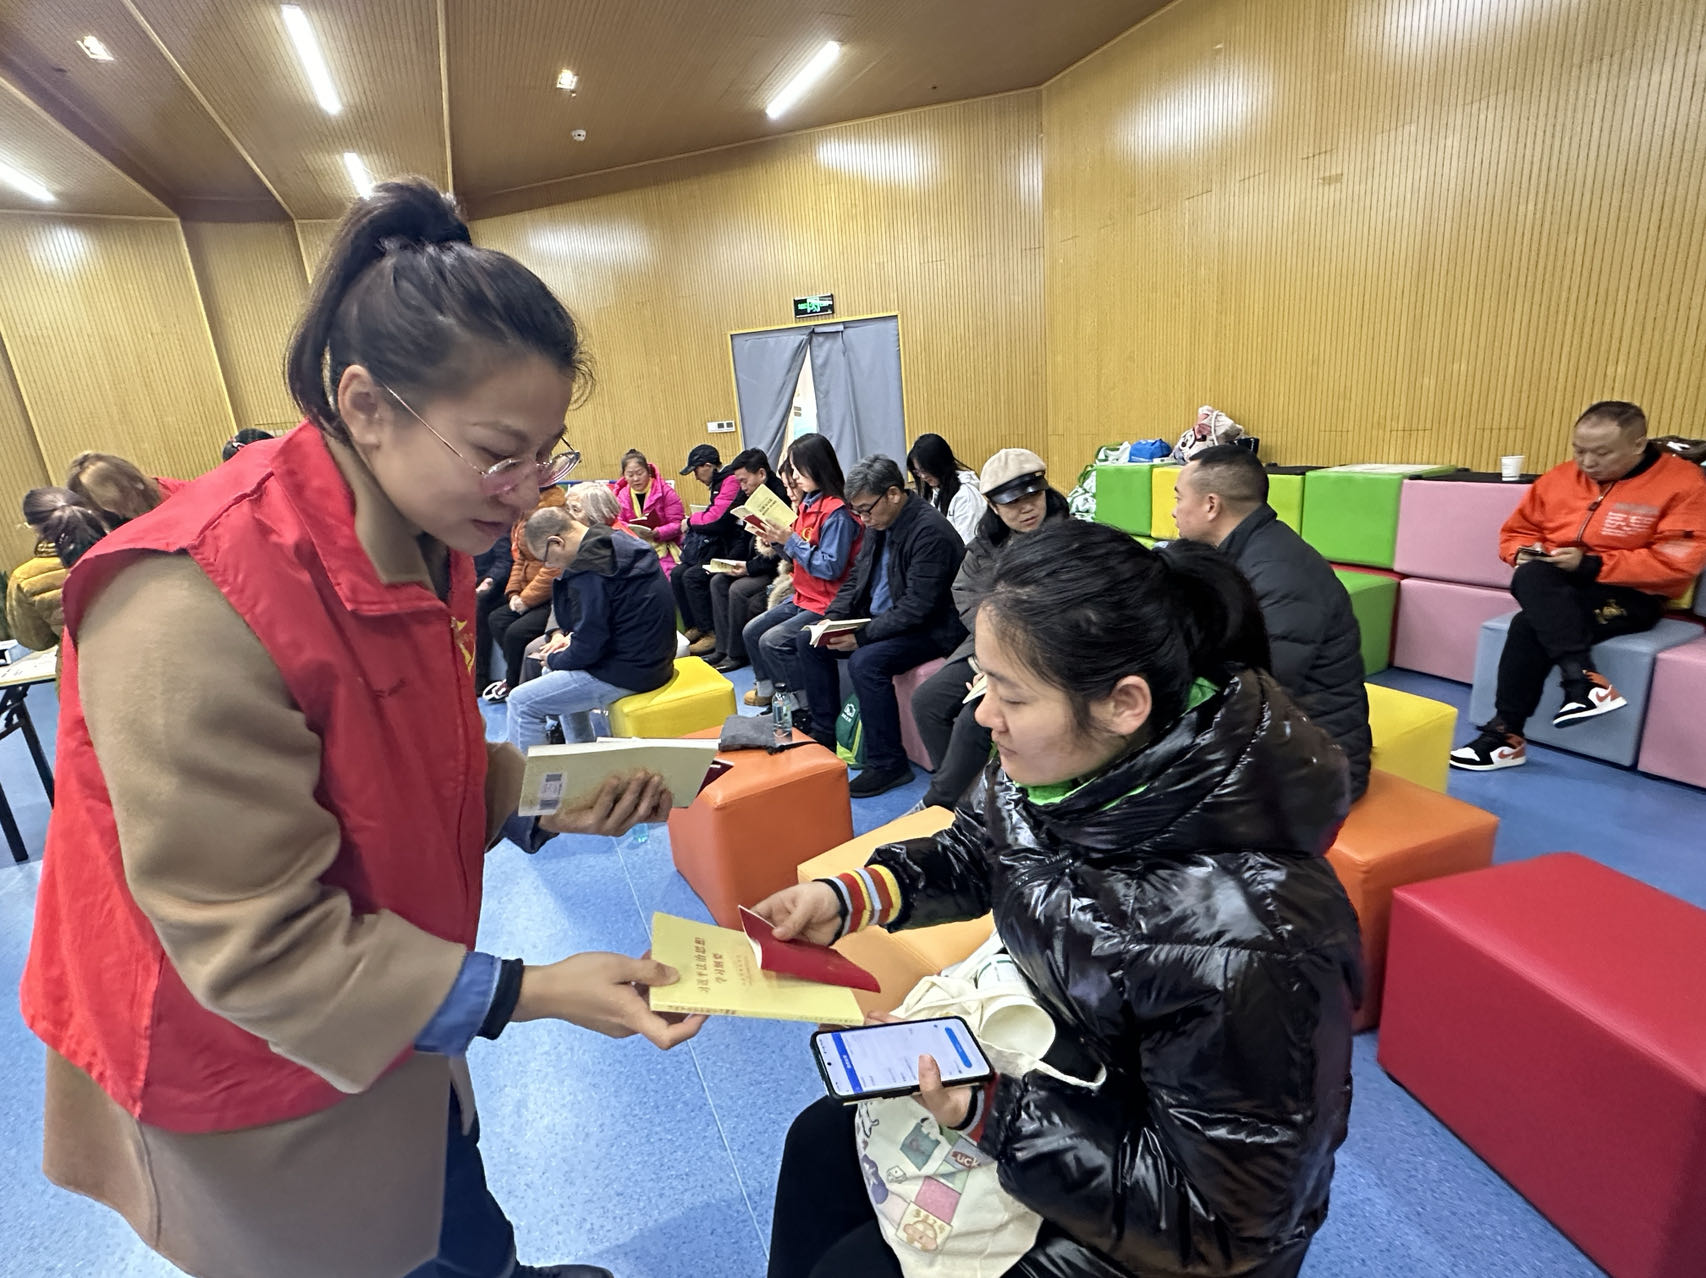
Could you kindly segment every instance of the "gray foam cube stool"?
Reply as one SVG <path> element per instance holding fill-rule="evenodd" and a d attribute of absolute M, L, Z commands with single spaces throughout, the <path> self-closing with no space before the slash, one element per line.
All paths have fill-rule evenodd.
<path fill-rule="evenodd" d="M 1657 653 L 1699 637 L 1699 626 L 1666 618 L 1648 632 L 1611 638 L 1593 647 L 1594 667 L 1610 681 L 1629 703 L 1616 712 L 1560 729 L 1550 722 L 1562 702 L 1562 690 L 1555 672 L 1550 676 L 1536 713 L 1530 719 L 1523 733 L 1530 742 L 1564 749 L 1626 767 L 1633 765 L 1637 759 Z M 1477 725 L 1493 718 L 1498 664 L 1514 612 L 1485 621 L 1480 631 L 1469 717 Z"/>

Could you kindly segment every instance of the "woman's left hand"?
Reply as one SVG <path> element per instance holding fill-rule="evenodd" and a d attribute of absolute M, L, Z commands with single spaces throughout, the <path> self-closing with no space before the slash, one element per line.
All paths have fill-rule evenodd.
<path fill-rule="evenodd" d="M 583 834 L 620 837 L 637 824 L 661 822 L 667 819 L 673 800 L 661 777 L 654 773 L 638 773 L 626 778 L 613 777 L 606 780 L 587 807 L 560 810 L 538 818 L 542 827 L 555 833 Z"/>
<path fill-rule="evenodd" d="M 917 1099 L 943 1129 L 958 1129 L 970 1113 L 973 1097 L 973 1088 L 966 1086 L 944 1087 L 939 1067 L 933 1056 L 926 1055 L 919 1057 L 919 1073 L 920 1087 Z"/>
<path fill-rule="evenodd" d="M 628 531 L 633 535 L 646 543 L 655 545 L 658 539 L 654 531 L 643 525 L 636 524 L 628 526 Z"/>

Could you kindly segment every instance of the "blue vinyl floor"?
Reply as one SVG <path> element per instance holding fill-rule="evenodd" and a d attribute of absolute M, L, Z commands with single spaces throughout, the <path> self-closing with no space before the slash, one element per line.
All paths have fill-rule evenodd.
<path fill-rule="evenodd" d="M 614 1042 L 562 1025 L 526 1024 L 472 1050 L 490 1181 L 517 1224 L 523 1260 L 602 1262 L 623 1278 L 755 1278 L 763 1273 L 782 1135 L 793 1115 L 822 1092 L 806 1050 L 808 1027 L 722 1019 L 677 1051 L 662 1055 L 640 1040 Z M 1309 1278 L 1587 1278 L 1601 1271 L 1377 1067 L 1374 1034 L 1363 1034 L 1355 1050 L 1356 1096 L 1348 1141 L 1341 1152 L 1331 1214 L 1305 1266 Z M 1494 775 L 1453 774 L 1452 791 L 1502 817 L 1497 856 L 1505 861 L 1565 848 L 1578 850 L 1698 904 L 1706 905 L 1706 793 L 1536 747 L 1526 769 Z M 0 1030 L 0 1274 L 29 1278 L 76 1274 L 120 1278 L 178 1272 L 143 1248 L 111 1212 L 48 1186 L 39 1173 L 41 1048 L 19 1021 L 14 994 L 26 951 L 39 861 L 17 868 L 0 859 L 0 983 L 8 992 Z M 642 840 L 560 839 L 532 858 L 505 843 L 488 858 L 483 948 L 540 962 L 589 948 L 641 953 L 654 909 L 705 917 L 702 905 L 672 869 L 667 834 L 660 826 Z M 48 811 L 20 738 L 0 742 L 0 779 L 33 850 L 41 847 Z M 908 787 L 853 805 L 856 830 L 869 830 L 912 806 L 925 787 L 922 774 Z M 1466 707 L 1467 687 L 1395 671 L 1379 681 Z M 29 695 L 37 723 L 52 738 L 53 690 L 42 686 Z"/>

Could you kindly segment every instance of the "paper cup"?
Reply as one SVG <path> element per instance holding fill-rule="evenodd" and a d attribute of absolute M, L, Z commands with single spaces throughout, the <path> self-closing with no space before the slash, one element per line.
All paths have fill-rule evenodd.
<path fill-rule="evenodd" d="M 1520 482 L 1523 474 L 1525 455 L 1508 455 L 1501 457 L 1500 462 L 1501 478 L 1503 482 Z"/>

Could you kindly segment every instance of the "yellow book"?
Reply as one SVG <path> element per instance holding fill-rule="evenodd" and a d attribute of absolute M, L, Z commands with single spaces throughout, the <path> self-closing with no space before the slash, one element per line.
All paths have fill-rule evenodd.
<path fill-rule="evenodd" d="M 733 559 L 719 558 L 713 558 L 705 565 L 707 572 L 733 575 L 745 571 L 746 561 Z"/>
<path fill-rule="evenodd" d="M 678 970 L 680 978 L 675 985 L 650 989 L 650 1006 L 657 1012 L 723 1015 L 842 1025 L 863 1024 L 863 1015 L 852 990 L 761 970 L 754 944 L 744 932 L 661 913 L 653 913 L 652 958 Z"/>
<path fill-rule="evenodd" d="M 796 516 L 790 505 L 767 487 L 762 485 L 745 497 L 743 505 L 732 512 L 737 518 L 745 519 L 750 516 L 782 528 L 790 528 Z"/>
<path fill-rule="evenodd" d="M 604 738 L 594 742 L 530 747 L 527 754 L 518 812 L 522 816 L 537 816 L 586 805 L 609 777 L 649 773 L 659 774 L 671 792 L 674 807 L 689 807 L 703 786 L 718 752 L 718 741 L 701 739 Z"/>

